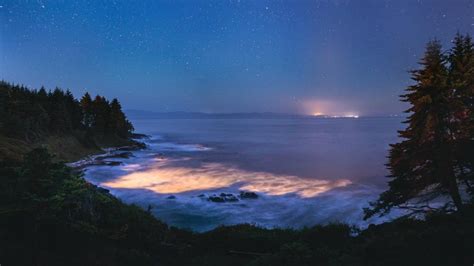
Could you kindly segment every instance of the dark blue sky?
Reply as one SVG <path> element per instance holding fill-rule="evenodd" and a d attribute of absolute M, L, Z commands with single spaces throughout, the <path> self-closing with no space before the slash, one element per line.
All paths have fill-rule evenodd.
<path fill-rule="evenodd" d="M 306 1 L 302 0 L 274 1 L 223 1 L 188 0 L 184 1 L 45 1 L 0 1 L 0 68 L 1 78 L 36 88 L 40 86 L 69 88 L 77 97 L 85 91 L 119 98 L 126 109 L 168 111 L 243 112 L 260 111 L 339 114 L 352 113 L 362 115 L 398 113 L 405 108 L 398 100 L 398 96 L 410 81 L 407 70 L 415 67 L 427 41 L 434 37 L 440 38 L 447 48 L 456 31 L 473 34 L 474 28 L 474 0 L 440 0 Z"/>

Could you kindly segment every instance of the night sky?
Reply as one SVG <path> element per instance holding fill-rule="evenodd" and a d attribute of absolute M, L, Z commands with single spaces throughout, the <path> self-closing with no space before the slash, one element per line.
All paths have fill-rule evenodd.
<path fill-rule="evenodd" d="M 136 109 L 158 111 L 247 112 L 278 112 L 371 115 L 399 113 L 406 107 L 398 101 L 398 96 L 410 82 L 408 70 L 414 68 L 422 53 L 426 42 L 435 37 L 441 40 L 446 48 L 457 31 L 474 34 L 474 0 L 440 0 L 306 1 L 302 0 L 274 1 L 255 0 L 211 1 L 94 1 L 0 1 L 0 78 L 36 88 L 42 86 L 68 88 L 78 97 L 86 91 L 120 99 L 125 109 Z"/>

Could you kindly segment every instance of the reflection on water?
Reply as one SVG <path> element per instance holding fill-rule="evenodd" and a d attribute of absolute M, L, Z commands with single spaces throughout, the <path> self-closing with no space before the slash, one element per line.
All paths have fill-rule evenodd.
<path fill-rule="evenodd" d="M 93 165 L 86 168 L 85 177 L 89 182 L 108 188 L 111 193 L 127 203 L 137 204 L 143 208 L 152 207 L 152 213 L 161 220 L 171 225 L 198 231 L 206 231 L 221 225 L 250 223 L 266 227 L 289 227 L 296 228 L 331 222 L 343 222 L 360 226 L 379 221 L 376 217 L 369 221 L 364 221 L 362 210 L 384 190 L 386 185 L 386 171 L 385 166 L 388 144 L 396 141 L 396 130 L 400 124 L 399 120 L 381 118 L 373 119 L 353 119 L 211 119 L 164 119 L 133 121 L 138 132 L 151 135 L 150 139 L 145 139 L 148 149 L 133 152 L 130 158 L 110 158 L 122 162 L 121 166 Z M 218 203 L 207 200 L 206 196 L 223 193 L 238 194 L 241 190 L 257 192 L 259 199 L 243 199 L 233 202 Z"/>
<path fill-rule="evenodd" d="M 102 183 L 101 185 L 111 188 L 146 189 L 162 194 L 176 194 L 180 193 L 204 190 L 210 190 L 235 186 L 238 190 L 243 190 L 263 193 L 274 196 L 278 195 L 295 194 L 301 197 L 306 198 L 313 197 L 337 187 L 342 187 L 351 184 L 351 181 L 345 179 L 335 180 L 306 179 L 294 176 L 277 175 L 263 172 L 250 172 L 223 165 L 219 163 L 207 163 L 198 168 L 176 167 L 167 167 L 167 161 L 155 163 L 152 169 L 142 171 L 134 172 L 120 176 L 113 180 Z"/>

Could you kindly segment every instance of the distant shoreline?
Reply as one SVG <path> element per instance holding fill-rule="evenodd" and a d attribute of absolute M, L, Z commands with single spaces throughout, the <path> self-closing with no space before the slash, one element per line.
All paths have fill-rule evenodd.
<path fill-rule="evenodd" d="M 377 115 L 308 115 L 302 114 L 280 113 L 265 112 L 233 113 L 217 113 L 195 112 L 159 112 L 139 110 L 130 109 L 125 111 L 128 117 L 132 119 L 346 119 L 369 118 L 404 118 L 405 114 Z"/>

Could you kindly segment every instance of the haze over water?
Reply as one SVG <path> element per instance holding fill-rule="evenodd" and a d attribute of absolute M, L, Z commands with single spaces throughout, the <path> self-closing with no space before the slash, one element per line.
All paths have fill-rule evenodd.
<path fill-rule="evenodd" d="M 362 208 L 386 188 L 387 172 L 385 166 L 389 143 L 397 142 L 397 130 L 402 128 L 401 118 L 347 118 L 335 119 L 307 118 L 293 119 L 133 119 L 136 131 L 150 135 L 150 139 L 145 140 L 149 148 L 137 152 L 129 159 L 119 159 L 124 163 L 119 166 L 90 166 L 86 171 L 86 179 L 107 189 L 127 203 L 135 203 L 146 208 L 150 205 L 155 216 L 171 225 L 198 231 L 209 230 L 217 226 L 241 223 L 250 223 L 268 227 L 289 227 L 296 228 L 337 221 L 364 226 L 377 220 L 362 221 Z M 232 193 L 237 195 L 240 191 L 253 191 L 259 195 L 259 199 L 241 199 L 236 202 L 217 203 L 206 200 L 206 196 L 223 193 Z"/>

